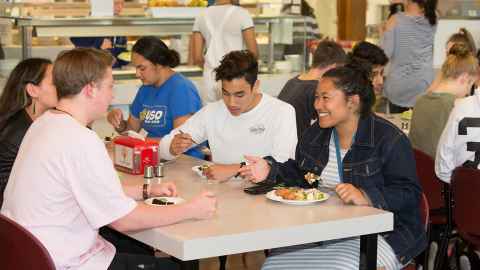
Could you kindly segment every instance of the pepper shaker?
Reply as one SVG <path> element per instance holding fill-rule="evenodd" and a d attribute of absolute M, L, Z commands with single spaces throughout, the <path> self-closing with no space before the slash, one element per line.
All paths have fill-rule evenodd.
<path fill-rule="evenodd" d="M 149 165 L 144 167 L 144 182 L 148 184 L 150 184 L 150 183 L 154 176 L 154 167 Z"/>

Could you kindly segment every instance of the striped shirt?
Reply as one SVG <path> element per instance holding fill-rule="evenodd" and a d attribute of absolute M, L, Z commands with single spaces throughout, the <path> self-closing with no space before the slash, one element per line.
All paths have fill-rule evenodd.
<path fill-rule="evenodd" d="M 432 81 L 434 76 L 433 65 L 433 45 L 436 26 L 432 26 L 424 16 L 408 16 L 403 13 L 398 13 L 395 15 L 396 21 L 396 26 L 392 29 L 386 32 L 382 38 L 381 45 L 390 60 L 389 68 L 387 73 L 385 82 L 384 93 L 388 100 L 396 105 L 404 107 L 413 107 L 417 96 L 425 91 Z"/>
<path fill-rule="evenodd" d="M 326 165 L 321 174 L 321 178 L 326 186 L 334 186 L 340 183 L 341 183 L 338 171 L 338 167 L 336 150 L 335 146 L 334 137 L 332 133 L 329 144 L 329 159 Z M 341 157 L 342 161 L 348 151 L 344 149 L 340 149 L 340 150 Z"/>

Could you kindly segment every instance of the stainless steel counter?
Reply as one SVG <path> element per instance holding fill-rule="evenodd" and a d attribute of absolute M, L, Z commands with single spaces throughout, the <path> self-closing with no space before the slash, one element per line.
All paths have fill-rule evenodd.
<path fill-rule="evenodd" d="M 22 48 L 22 58 L 25 59 L 31 56 L 31 43 L 32 36 L 43 37 L 47 37 L 74 36 L 78 37 L 87 36 L 144 36 L 148 35 L 161 36 L 188 34 L 192 32 L 193 23 L 195 18 L 175 17 L 164 18 L 144 17 L 111 17 L 97 18 L 93 17 L 77 18 L 43 18 L 21 17 L 10 17 L 0 16 L 0 18 L 11 19 L 21 32 Z M 306 30 L 306 22 L 304 16 L 290 15 L 283 15 L 281 16 L 261 16 L 253 17 L 256 33 L 267 33 L 270 41 L 272 40 L 273 25 L 279 23 L 283 20 L 291 20 L 303 22 Z M 268 66 L 270 71 L 273 71 L 274 57 L 274 43 L 269 42 L 268 56 Z M 304 45 L 304 56 L 308 53 Z"/>

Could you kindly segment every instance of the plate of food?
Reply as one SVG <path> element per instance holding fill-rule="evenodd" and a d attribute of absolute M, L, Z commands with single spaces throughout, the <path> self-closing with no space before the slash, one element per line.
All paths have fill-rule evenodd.
<path fill-rule="evenodd" d="M 206 177 L 204 173 L 204 171 L 208 169 L 210 165 L 206 164 L 202 164 L 204 165 L 193 166 L 192 169 L 192 171 L 196 172 L 200 177 Z"/>
<path fill-rule="evenodd" d="M 271 200 L 280 202 L 288 204 L 299 205 L 305 205 L 325 201 L 330 197 L 330 195 L 319 190 L 314 188 L 308 189 L 299 188 L 295 187 L 288 188 L 280 188 L 271 191 L 266 194 L 266 197 Z"/>
<path fill-rule="evenodd" d="M 184 199 L 183 199 L 179 197 L 153 197 L 145 200 L 145 203 L 148 204 L 157 206 L 172 205 L 179 204 L 184 202 Z"/>

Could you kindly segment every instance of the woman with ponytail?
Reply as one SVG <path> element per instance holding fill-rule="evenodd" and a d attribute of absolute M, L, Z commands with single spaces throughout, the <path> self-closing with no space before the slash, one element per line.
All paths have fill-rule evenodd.
<path fill-rule="evenodd" d="M 142 128 L 147 131 L 149 137 L 160 138 L 167 134 L 173 129 L 184 123 L 187 119 L 201 108 L 201 101 L 197 90 L 193 83 L 182 75 L 172 69 L 180 64 L 180 59 L 179 54 L 175 51 L 170 49 L 159 39 L 155 37 L 143 37 L 134 44 L 132 51 L 132 62 L 136 69 L 136 76 L 141 80 L 143 84 L 138 91 L 134 100 L 130 108 L 130 115 L 128 120 L 124 120 L 121 109 L 114 109 L 108 113 L 107 119 L 119 133 L 129 130 L 138 132 Z M 198 157 L 204 157 L 198 149 L 192 149 L 189 154 Z"/>
<path fill-rule="evenodd" d="M 295 160 L 291 159 L 281 164 L 271 157 L 247 157 L 249 164 L 241 169 L 241 175 L 255 183 L 263 182 L 310 188 L 323 188 L 317 181 L 311 182 L 304 180 L 304 174 L 311 173 L 323 178 L 323 184 L 334 188 L 335 192 L 344 203 L 350 205 L 369 206 L 393 212 L 395 222 L 393 231 L 378 239 L 377 267 L 388 270 L 399 270 L 426 247 L 426 235 L 420 218 L 419 207 L 421 188 L 417 180 L 413 151 L 406 135 L 391 123 L 371 112 L 375 96 L 370 78 L 371 68 L 366 63 L 354 59 L 345 66 L 333 68 L 324 74 L 317 87 L 314 105 L 318 115 L 318 121 L 304 132 L 297 145 Z M 267 259 L 262 269 L 305 269 L 313 266 L 317 269 L 359 269 L 360 243 L 359 237 L 322 242 L 322 245 L 312 244 L 275 249 Z"/>
<path fill-rule="evenodd" d="M 471 51 L 471 48 L 465 44 L 459 43 L 453 45 L 450 49 L 446 59 L 441 68 L 441 72 L 438 83 L 427 93 L 423 96 L 419 97 L 414 107 L 409 136 L 414 148 L 421 150 L 434 158 L 440 136 L 448 119 L 456 99 L 465 97 L 469 94 L 472 86 L 477 78 L 479 69 L 478 61 Z"/>
<path fill-rule="evenodd" d="M 384 92 L 390 103 L 390 112 L 395 113 L 400 113 L 414 106 L 415 102 L 417 96 L 425 91 L 432 82 L 434 77 L 433 64 L 433 45 L 437 22 L 437 16 L 436 12 L 437 0 L 405 0 L 405 12 L 401 12 L 391 16 L 387 22 L 385 31 L 381 41 L 382 47 L 390 60 L 390 66 L 388 74 L 386 76 Z"/>
<path fill-rule="evenodd" d="M 44 112 L 57 104 L 57 96 L 56 89 L 52 81 L 52 63 L 50 60 L 41 58 L 32 58 L 21 61 L 12 71 L 6 83 L 0 98 L 0 206 L 2 205 L 3 199 L 3 193 L 22 140 L 31 124 Z"/>

